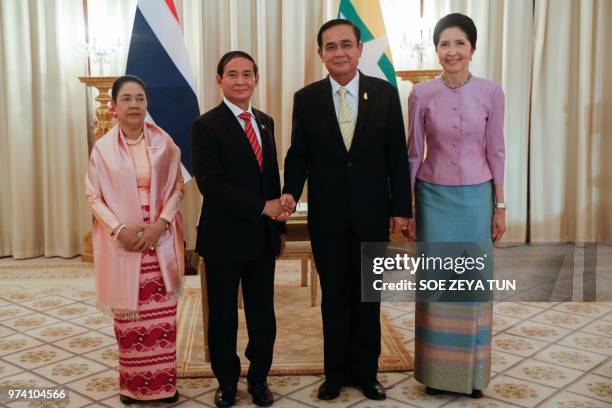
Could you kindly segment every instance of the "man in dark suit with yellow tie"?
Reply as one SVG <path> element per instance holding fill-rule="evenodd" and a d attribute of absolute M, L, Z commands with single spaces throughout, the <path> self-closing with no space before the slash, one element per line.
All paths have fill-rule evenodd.
<path fill-rule="evenodd" d="M 388 242 L 390 231 L 400 232 L 406 229 L 411 213 L 410 179 L 404 128 L 397 89 L 384 80 L 364 75 L 357 68 L 362 49 L 359 29 L 348 20 L 336 19 L 323 24 L 318 34 L 318 53 L 329 72 L 329 76 L 298 91 L 294 96 L 292 143 L 285 160 L 283 195 L 281 201 L 293 207 L 301 195 L 304 184 L 308 178 L 308 223 L 312 247 L 322 289 L 322 316 L 323 320 L 325 381 L 319 386 L 318 399 L 329 400 L 338 397 L 341 386 L 350 384 L 358 386 L 367 398 L 377 400 L 386 399 L 385 391 L 377 380 L 378 360 L 380 353 L 380 302 L 361 302 L 361 242 Z"/>
<path fill-rule="evenodd" d="M 247 377 L 249 390 L 256 406 L 272 405 L 273 397 L 265 381 L 271 366 L 276 329 L 273 298 L 275 258 L 283 252 L 285 225 L 277 220 L 286 218 L 290 209 L 280 204 L 280 181 L 272 118 L 264 113 L 251 107 L 250 98 L 259 80 L 257 66 L 252 56 L 240 51 L 232 51 L 222 56 L 217 69 L 217 81 L 225 96 L 220 105 L 204 114 L 194 122 L 192 132 L 193 169 L 199 189 L 204 198 L 198 229 L 196 250 L 204 259 L 207 281 L 209 312 L 208 335 L 212 369 L 220 385 L 214 397 L 216 406 L 227 407 L 234 405 L 240 372 L 240 361 L 236 353 L 238 319 L 237 302 L 238 289 L 241 281 L 249 339 L 246 352 L 250 365 Z"/>

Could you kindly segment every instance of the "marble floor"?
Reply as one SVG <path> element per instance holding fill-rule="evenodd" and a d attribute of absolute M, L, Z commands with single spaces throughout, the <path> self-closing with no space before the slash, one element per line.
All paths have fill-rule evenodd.
<path fill-rule="evenodd" d="M 317 401 L 316 392 L 322 376 L 282 376 L 269 378 L 270 386 L 276 397 L 275 407 L 573 407 L 612 407 L 612 302 L 589 302 L 538 303 L 505 302 L 494 305 L 493 378 L 482 399 L 476 400 L 456 395 L 429 396 L 424 393 L 424 387 L 414 380 L 410 372 L 379 374 L 379 379 L 387 389 L 387 401 L 367 401 L 356 388 L 344 388 L 339 398 L 330 402 Z M 116 361 L 116 347 L 111 320 L 96 311 L 91 273 L 74 272 L 83 267 L 79 260 L 45 260 L 44 272 L 31 272 L 37 261 L 18 262 L 0 258 L 0 397 L 10 388 L 28 385 L 62 387 L 69 391 L 70 400 L 57 403 L 38 401 L 7 402 L 8 407 L 119 407 Z M 181 396 L 175 407 L 212 407 L 216 380 L 199 378 L 178 380 L 178 388 Z M 383 304 L 384 309 L 409 351 L 414 349 L 414 304 L 406 303 Z M 252 406 L 245 383 L 240 381 L 238 406 Z M 188 277 L 188 286 L 198 286 L 198 277 Z M 144 404 L 141 406 L 171 406 L 167 404 Z"/>

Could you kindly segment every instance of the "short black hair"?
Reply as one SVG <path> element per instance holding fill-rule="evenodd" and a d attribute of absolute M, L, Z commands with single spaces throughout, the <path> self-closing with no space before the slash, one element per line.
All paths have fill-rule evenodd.
<path fill-rule="evenodd" d="M 258 73 L 258 67 L 253 57 L 247 53 L 243 51 L 230 51 L 223 55 L 220 60 L 217 67 L 217 74 L 221 77 L 223 77 L 224 70 L 227 64 L 232 60 L 236 58 L 244 58 L 252 62 L 254 74 L 257 75 Z"/>
<path fill-rule="evenodd" d="M 147 96 L 147 89 L 145 83 L 141 79 L 136 76 L 132 75 L 125 75 L 118 78 L 113 82 L 111 94 L 113 101 L 114 99 L 115 102 L 121 88 L 125 83 L 132 82 L 136 83 L 142 87 Z"/>
<path fill-rule="evenodd" d="M 433 36 L 433 41 L 436 48 L 438 46 L 440 34 L 447 28 L 456 27 L 465 33 L 473 49 L 476 49 L 477 29 L 473 20 L 469 16 L 459 13 L 451 13 L 441 18 L 437 23 L 434 29 Z"/>
<path fill-rule="evenodd" d="M 351 27 L 356 38 L 358 43 L 360 42 L 361 34 L 360 30 L 354 23 L 349 20 L 343 19 L 334 19 L 328 21 L 321 26 L 318 32 L 317 37 L 317 43 L 319 48 L 321 49 L 323 45 L 322 42 L 322 36 L 325 31 L 335 26 L 340 25 L 347 25 Z"/>

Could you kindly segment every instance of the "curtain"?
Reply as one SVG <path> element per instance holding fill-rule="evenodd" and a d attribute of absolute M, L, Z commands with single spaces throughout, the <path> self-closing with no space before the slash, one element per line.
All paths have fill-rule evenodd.
<path fill-rule="evenodd" d="M 536 0 L 534 32 L 535 46 L 534 52 L 530 148 L 530 224 L 532 241 L 541 242 L 573 241 L 580 242 L 612 242 L 612 161 L 609 157 L 612 153 L 612 100 L 611 39 L 612 3 L 608 0 Z"/>
<path fill-rule="evenodd" d="M 87 162 L 87 130 L 84 87 L 77 78 L 85 73 L 85 58 L 76 51 L 83 41 L 84 25 L 82 0 L 38 0 L 22 1 L 0 0 L 0 118 L 0 165 L 2 169 L 0 204 L 0 256 L 13 255 L 16 259 L 42 255 L 71 257 L 81 253 L 83 234 L 91 223 L 85 204 L 84 179 Z"/>
<path fill-rule="evenodd" d="M 7 86 L 5 80 L 5 71 L 4 52 L 0 52 L 0 101 L 2 104 L 0 107 L 0 174 L 2 174 L 0 180 L 0 256 L 10 255 L 12 251 L 11 237 L 12 233 L 12 225 L 8 226 L 12 210 L 12 200 L 8 197 L 11 193 L 11 170 L 8 137 L 8 129 L 7 124 L 8 120 L 7 103 L 8 99 Z M 4 21 L 3 12 L 0 16 L 0 50 L 6 50 L 4 36 Z M 0 8 L 4 5 L 0 3 Z"/>
<path fill-rule="evenodd" d="M 455 10 L 472 16 L 479 32 L 477 51 L 471 64 L 472 73 L 501 83 L 506 93 L 506 192 L 508 230 L 504 241 L 522 242 L 526 240 L 547 242 L 584 241 L 612 242 L 612 161 L 607 158 L 612 152 L 612 114 L 612 75 L 612 56 L 608 45 L 611 38 L 612 4 L 606 0 L 491 0 L 438 0 L 423 3 L 438 17 Z M 90 228 L 91 219 L 85 205 L 83 180 L 87 162 L 87 93 L 77 77 L 86 74 L 84 55 L 76 51 L 83 46 L 85 21 L 82 0 L 0 0 L 0 172 L 0 256 L 31 257 L 40 255 L 69 257 L 81 253 L 83 236 Z M 324 77 L 325 71 L 316 53 L 316 33 L 321 23 L 336 16 L 339 0 L 175 0 L 192 64 L 201 112 L 218 105 L 222 96 L 215 82 L 216 65 L 223 52 L 239 48 L 252 54 L 260 67 L 260 80 L 252 104 L 274 116 L 280 166 L 289 147 L 293 93 L 306 84 Z M 107 75 L 124 73 L 136 0 L 87 0 L 90 35 L 100 27 L 120 40 L 121 47 L 110 58 Z M 201 199 L 194 181 L 187 184 L 183 207 L 188 247 L 193 249 Z M 400 88 L 404 102 L 410 89 L 403 83 Z M 385 7 L 395 0 L 382 0 Z"/>

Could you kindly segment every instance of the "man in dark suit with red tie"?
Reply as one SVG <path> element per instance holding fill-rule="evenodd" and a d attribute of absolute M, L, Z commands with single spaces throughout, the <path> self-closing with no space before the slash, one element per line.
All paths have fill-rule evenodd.
<path fill-rule="evenodd" d="M 400 232 L 406 229 L 411 213 L 410 177 L 404 128 L 397 89 L 384 80 L 364 75 L 357 69 L 363 46 L 358 28 L 348 20 L 337 19 L 327 22 L 320 28 L 317 38 L 319 55 L 330 75 L 303 88 L 295 94 L 293 110 L 292 143 L 285 160 L 283 195 L 281 201 L 293 207 L 301 195 L 304 184 L 308 178 L 308 223 L 313 251 L 322 289 L 322 306 L 325 380 L 319 388 L 318 399 L 329 400 L 337 397 L 342 386 L 350 384 L 358 386 L 368 399 L 385 400 L 385 391 L 377 380 L 378 359 L 380 354 L 380 302 L 361 302 L 361 242 L 388 242 L 390 231 Z"/>
<path fill-rule="evenodd" d="M 285 225 L 278 221 L 286 218 L 291 209 L 280 204 L 280 183 L 274 134 L 274 124 L 271 117 L 251 107 L 250 98 L 259 80 L 257 65 L 251 56 L 241 51 L 232 51 L 222 56 L 217 69 L 217 81 L 225 96 L 220 105 L 204 114 L 194 122 L 192 132 L 193 169 L 199 189 L 204 198 L 198 229 L 196 250 L 204 259 L 207 281 L 209 312 L 208 335 L 212 369 L 220 385 L 214 397 L 216 406 L 227 407 L 234 405 L 240 372 L 240 360 L 236 353 L 238 318 L 237 301 L 238 289 L 241 281 L 249 338 L 245 356 L 251 361 L 247 377 L 249 390 L 257 406 L 270 406 L 274 399 L 265 381 L 271 366 L 276 329 L 273 298 L 275 258 L 283 252 Z"/>

